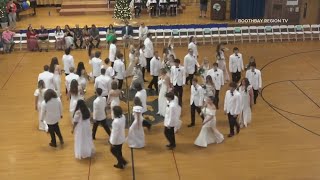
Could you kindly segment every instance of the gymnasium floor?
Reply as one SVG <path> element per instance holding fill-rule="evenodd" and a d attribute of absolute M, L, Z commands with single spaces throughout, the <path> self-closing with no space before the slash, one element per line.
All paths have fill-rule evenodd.
<path fill-rule="evenodd" d="M 256 56 L 258 68 L 262 69 L 263 85 L 263 99 L 259 95 L 258 102 L 253 108 L 253 123 L 247 128 L 241 130 L 240 134 L 230 139 L 226 137 L 229 132 L 227 118 L 220 109 L 217 114 L 217 128 L 225 135 L 226 139 L 222 144 L 211 145 L 207 148 L 198 148 L 193 143 L 201 128 L 200 121 L 198 115 L 194 129 L 185 127 L 190 123 L 189 98 L 190 93 L 188 85 L 185 88 L 182 119 L 183 125 L 180 131 L 176 136 L 177 148 L 173 151 L 167 150 L 162 123 L 155 125 L 150 132 L 146 131 L 146 148 L 139 150 L 134 150 L 134 163 L 136 180 L 193 180 L 197 179 L 206 180 L 212 179 L 227 180 L 231 179 L 250 180 L 315 180 L 320 179 L 320 145 L 319 141 L 320 137 L 320 113 L 319 109 L 320 101 L 319 81 L 320 82 L 319 41 L 304 42 L 245 44 L 228 45 L 229 50 L 238 45 L 246 64 L 249 56 Z M 130 161 L 130 165 L 124 170 L 115 169 L 113 165 L 116 161 L 109 151 L 109 146 L 106 142 L 107 136 L 101 127 L 98 131 L 95 145 L 97 153 L 93 158 L 79 161 L 74 158 L 73 145 L 73 138 L 68 110 L 68 102 L 63 94 L 64 117 L 61 121 L 60 126 L 65 142 L 65 146 L 54 149 L 49 147 L 50 136 L 38 130 L 38 115 L 34 108 L 34 100 L 33 93 L 36 87 L 36 80 L 44 64 L 49 64 L 52 56 L 57 56 L 61 64 L 62 51 L 52 51 L 40 53 L 34 52 L 17 51 L 9 55 L 0 55 L 0 113 L 2 118 L 0 136 L 0 179 L 7 180 L 66 179 L 83 180 L 87 179 L 96 180 L 127 180 L 132 179 L 132 169 L 130 151 L 126 144 L 123 149 L 125 158 Z M 199 46 L 200 63 L 205 55 L 213 62 L 215 46 Z M 90 72 L 87 55 L 84 50 L 77 50 L 72 52 L 77 62 L 83 61 Z M 187 50 L 185 46 L 176 48 L 177 55 L 182 60 Z M 93 96 L 93 84 L 90 82 L 86 97 Z M 222 108 L 224 95 L 227 86 L 221 92 L 220 105 Z M 108 51 L 103 48 L 102 58 L 107 57 Z M 124 109 L 127 104 L 123 103 Z M 232 52 L 228 51 L 227 56 Z"/>

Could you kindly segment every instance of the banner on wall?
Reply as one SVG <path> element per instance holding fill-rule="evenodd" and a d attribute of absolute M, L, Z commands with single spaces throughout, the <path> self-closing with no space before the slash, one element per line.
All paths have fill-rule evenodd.
<path fill-rule="evenodd" d="M 290 6 L 297 6 L 298 5 L 298 1 L 300 0 L 287 0 L 287 5 Z"/>

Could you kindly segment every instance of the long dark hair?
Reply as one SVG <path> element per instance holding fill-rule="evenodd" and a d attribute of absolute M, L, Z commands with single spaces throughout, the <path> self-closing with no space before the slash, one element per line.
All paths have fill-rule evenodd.
<path fill-rule="evenodd" d="M 206 80 L 207 84 L 209 80 L 210 82 L 210 84 L 213 85 L 214 83 L 212 78 L 209 74 L 207 77 L 206 75 Z"/>
<path fill-rule="evenodd" d="M 216 48 L 216 55 L 219 59 L 221 55 L 220 49 L 222 44 L 220 43 L 219 43 Z"/>
<path fill-rule="evenodd" d="M 80 111 L 82 115 L 82 119 L 85 120 L 89 119 L 90 117 L 90 112 L 85 102 L 86 101 L 79 99 L 81 100 L 78 100 L 73 116 L 74 117 L 76 111 L 80 110 Z"/>
<path fill-rule="evenodd" d="M 53 57 L 51 60 L 50 67 L 49 68 L 49 72 L 54 73 L 55 69 L 55 65 L 59 65 L 58 58 L 57 57 Z"/>
<path fill-rule="evenodd" d="M 51 89 L 50 89 L 46 90 L 46 91 L 44 95 L 44 99 L 46 103 L 49 101 L 53 98 L 57 98 L 57 95 L 55 91 Z"/>
<path fill-rule="evenodd" d="M 250 84 L 249 80 L 247 79 L 249 78 L 244 78 L 241 82 L 240 86 L 242 86 L 242 81 L 245 81 L 245 91 L 247 94 L 248 87 Z"/>
<path fill-rule="evenodd" d="M 73 79 L 71 82 L 70 87 L 70 94 L 77 95 L 78 95 L 79 89 L 78 90 L 78 85 L 79 85 L 77 80 Z"/>
<path fill-rule="evenodd" d="M 79 62 L 77 66 L 77 68 L 76 75 L 77 73 L 80 77 L 81 75 L 82 70 L 85 70 L 85 67 L 83 62 Z"/>

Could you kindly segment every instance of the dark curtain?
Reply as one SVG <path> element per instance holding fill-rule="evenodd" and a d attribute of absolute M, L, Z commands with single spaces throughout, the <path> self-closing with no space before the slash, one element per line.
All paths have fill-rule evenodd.
<path fill-rule="evenodd" d="M 231 14 L 231 19 L 250 19 L 263 18 L 264 16 L 265 4 L 265 0 L 231 0 L 231 10 L 230 8 Z"/>

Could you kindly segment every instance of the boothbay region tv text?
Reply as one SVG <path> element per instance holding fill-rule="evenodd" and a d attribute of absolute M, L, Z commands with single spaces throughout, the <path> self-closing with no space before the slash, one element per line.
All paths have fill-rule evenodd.
<path fill-rule="evenodd" d="M 288 23 L 288 19 L 236 19 L 236 22 L 239 23 Z"/>

